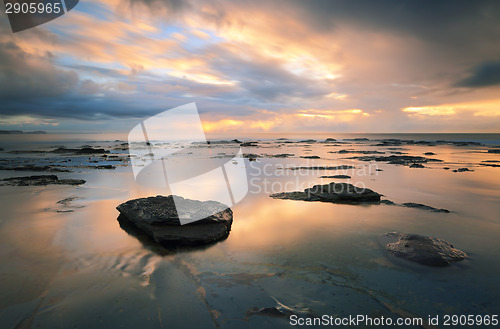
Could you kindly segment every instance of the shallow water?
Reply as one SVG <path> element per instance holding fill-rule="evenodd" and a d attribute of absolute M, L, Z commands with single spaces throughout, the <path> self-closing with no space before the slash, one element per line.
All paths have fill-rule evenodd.
<path fill-rule="evenodd" d="M 500 227 L 500 168 L 480 166 L 484 160 L 500 160 L 500 154 L 487 153 L 487 146 L 419 145 L 402 145 L 400 151 L 419 156 L 430 151 L 445 162 L 425 163 L 427 168 L 421 169 L 379 162 L 366 162 L 348 158 L 358 154 L 327 153 L 344 149 L 389 151 L 389 147 L 373 146 L 372 140 L 336 146 L 322 143 L 285 144 L 267 137 L 267 143 L 258 148 L 245 148 L 244 153 L 269 154 L 292 153 L 294 157 L 280 159 L 264 157 L 251 162 L 246 161 L 249 183 L 249 194 L 234 207 L 234 220 L 230 236 L 225 240 L 205 248 L 166 250 L 139 239 L 120 228 L 116 205 L 133 198 L 168 193 L 164 188 L 136 184 L 128 162 L 120 162 L 115 170 L 100 170 L 75 167 L 71 173 L 55 173 L 61 178 L 82 178 L 88 182 L 82 186 L 0 187 L 2 214 L 0 221 L 0 321 L 3 328 L 289 328 L 289 319 L 252 314 L 252 308 L 276 307 L 281 303 L 301 314 L 345 316 L 362 314 L 395 318 L 407 316 L 423 317 L 448 314 L 500 314 L 500 260 L 498 256 Z M 397 203 L 416 202 L 452 211 L 447 214 L 380 204 L 362 205 L 335 204 L 271 199 L 269 193 L 302 189 L 317 184 L 340 180 L 318 178 L 334 174 L 347 174 L 353 177 L 346 182 L 368 187 Z M 430 268 L 389 257 L 378 241 L 378 235 L 393 231 L 423 234 L 447 240 L 470 256 L 467 260 L 445 268 Z M 56 144 L 74 147 L 89 143 L 89 139 L 68 142 L 46 139 L 39 143 L 32 141 L 10 145 L 12 149 L 47 149 Z M 297 171 L 279 169 L 288 166 L 343 165 L 356 165 L 356 170 L 332 171 Z M 48 155 L 7 154 L 1 158 L 41 163 Z M 500 145 L 499 135 L 489 134 L 475 139 Z M 97 141 L 91 146 L 110 147 L 118 143 L 111 138 Z M 0 178 L 41 173 L 0 171 Z M 207 157 L 205 149 L 193 150 L 192 158 Z M 68 157 L 56 155 L 53 161 L 64 166 Z M 64 206 L 56 202 L 71 196 L 78 198 Z M 234 153 L 234 146 L 222 145 L 220 152 Z M 72 163 L 85 163 L 89 157 L 72 157 Z M 440 135 L 434 139 L 465 140 L 457 137 Z M 308 160 L 298 156 L 317 155 L 322 159 Z M 474 172 L 452 172 L 465 166 Z M 90 155 L 101 163 L 109 163 Z"/>

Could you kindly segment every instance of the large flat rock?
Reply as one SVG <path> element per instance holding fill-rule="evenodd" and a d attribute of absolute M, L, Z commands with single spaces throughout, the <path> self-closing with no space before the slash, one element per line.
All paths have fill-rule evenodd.
<path fill-rule="evenodd" d="M 126 220 L 130 222 L 158 243 L 165 245 L 179 244 L 192 245 L 208 244 L 225 238 L 229 235 L 233 218 L 232 210 L 227 206 L 221 203 L 214 201 L 201 201 L 186 199 L 179 196 L 168 195 L 170 196 L 159 196 L 130 200 L 116 207 L 120 214 L 119 220 Z M 180 218 L 187 220 L 198 218 L 203 218 L 182 226 Z"/>

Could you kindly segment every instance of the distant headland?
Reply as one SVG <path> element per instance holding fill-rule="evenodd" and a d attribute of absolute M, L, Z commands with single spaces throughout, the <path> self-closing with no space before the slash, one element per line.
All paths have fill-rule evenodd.
<path fill-rule="evenodd" d="M 26 132 L 19 130 L 0 130 L 0 134 L 47 134 L 47 132 L 45 131 L 34 131 Z"/>

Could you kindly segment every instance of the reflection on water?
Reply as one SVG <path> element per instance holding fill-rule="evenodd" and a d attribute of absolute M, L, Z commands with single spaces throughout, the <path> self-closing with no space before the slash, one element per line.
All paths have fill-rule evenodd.
<path fill-rule="evenodd" d="M 250 194 L 234 208 L 234 220 L 229 238 L 208 247 L 178 250 L 163 249 L 152 244 L 141 235 L 119 225 L 116 206 L 129 199 L 167 193 L 164 189 L 136 185 L 130 167 L 120 167 L 113 171 L 84 171 L 68 173 L 66 177 L 86 179 L 88 183 L 80 187 L 60 186 L 38 187 L 0 187 L 3 212 L 0 221 L 0 321 L 5 328 L 68 328 L 72 327 L 87 328 L 289 328 L 288 320 L 275 317 L 249 316 L 256 308 L 275 307 L 278 302 L 298 310 L 309 309 L 312 313 L 344 316 L 362 314 L 391 317 L 410 315 L 425 317 L 438 314 L 495 314 L 500 308 L 499 292 L 500 260 L 497 255 L 500 230 L 500 168 L 478 166 L 483 160 L 500 160 L 499 154 L 486 154 L 482 148 L 442 146 L 405 146 L 409 155 L 420 155 L 430 150 L 447 163 L 428 163 L 426 169 L 416 169 L 377 162 L 380 171 L 349 171 L 351 184 L 362 184 L 395 202 L 416 202 L 452 211 L 448 214 L 384 205 L 345 205 L 270 199 L 267 194 L 291 181 L 290 190 L 335 180 L 318 178 L 335 172 L 314 172 L 303 174 L 289 170 L 277 174 L 276 165 L 355 165 L 358 170 L 371 164 L 347 158 L 351 155 L 327 152 L 343 149 L 376 150 L 387 149 L 365 145 L 329 146 L 322 144 L 279 146 L 270 143 L 266 148 L 253 149 L 248 152 L 263 154 L 292 153 L 297 157 L 281 159 L 260 158 L 248 168 Z M 378 243 L 377 235 L 393 231 L 417 233 L 443 238 L 470 255 L 470 259 L 450 267 L 437 269 L 413 265 L 389 258 Z M 56 202 L 72 195 L 78 196 L 74 212 L 57 213 Z M 322 158 L 317 160 L 301 159 L 305 148 Z M 470 167 L 475 172 L 455 173 L 444 168 Z M 13 174 L 2 172 L 4 178 Z"/>

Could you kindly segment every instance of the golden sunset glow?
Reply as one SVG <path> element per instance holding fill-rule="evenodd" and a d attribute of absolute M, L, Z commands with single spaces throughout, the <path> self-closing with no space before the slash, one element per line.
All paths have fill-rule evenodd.
<path fill-rule="evenodd" d="M 420 116 L 451 116 L 461 114 L 467 114 L 472 113 L 473 116 L 495 117 L 500 116 L 500 100 L 493 100 L 487 103 L 481 102 L 475 103 L 477 102 L 468 103 L 445 105 L 414 107 L 408 107 L 401 110 L 404 112 L 409 113 L 409 115 Z"/>

